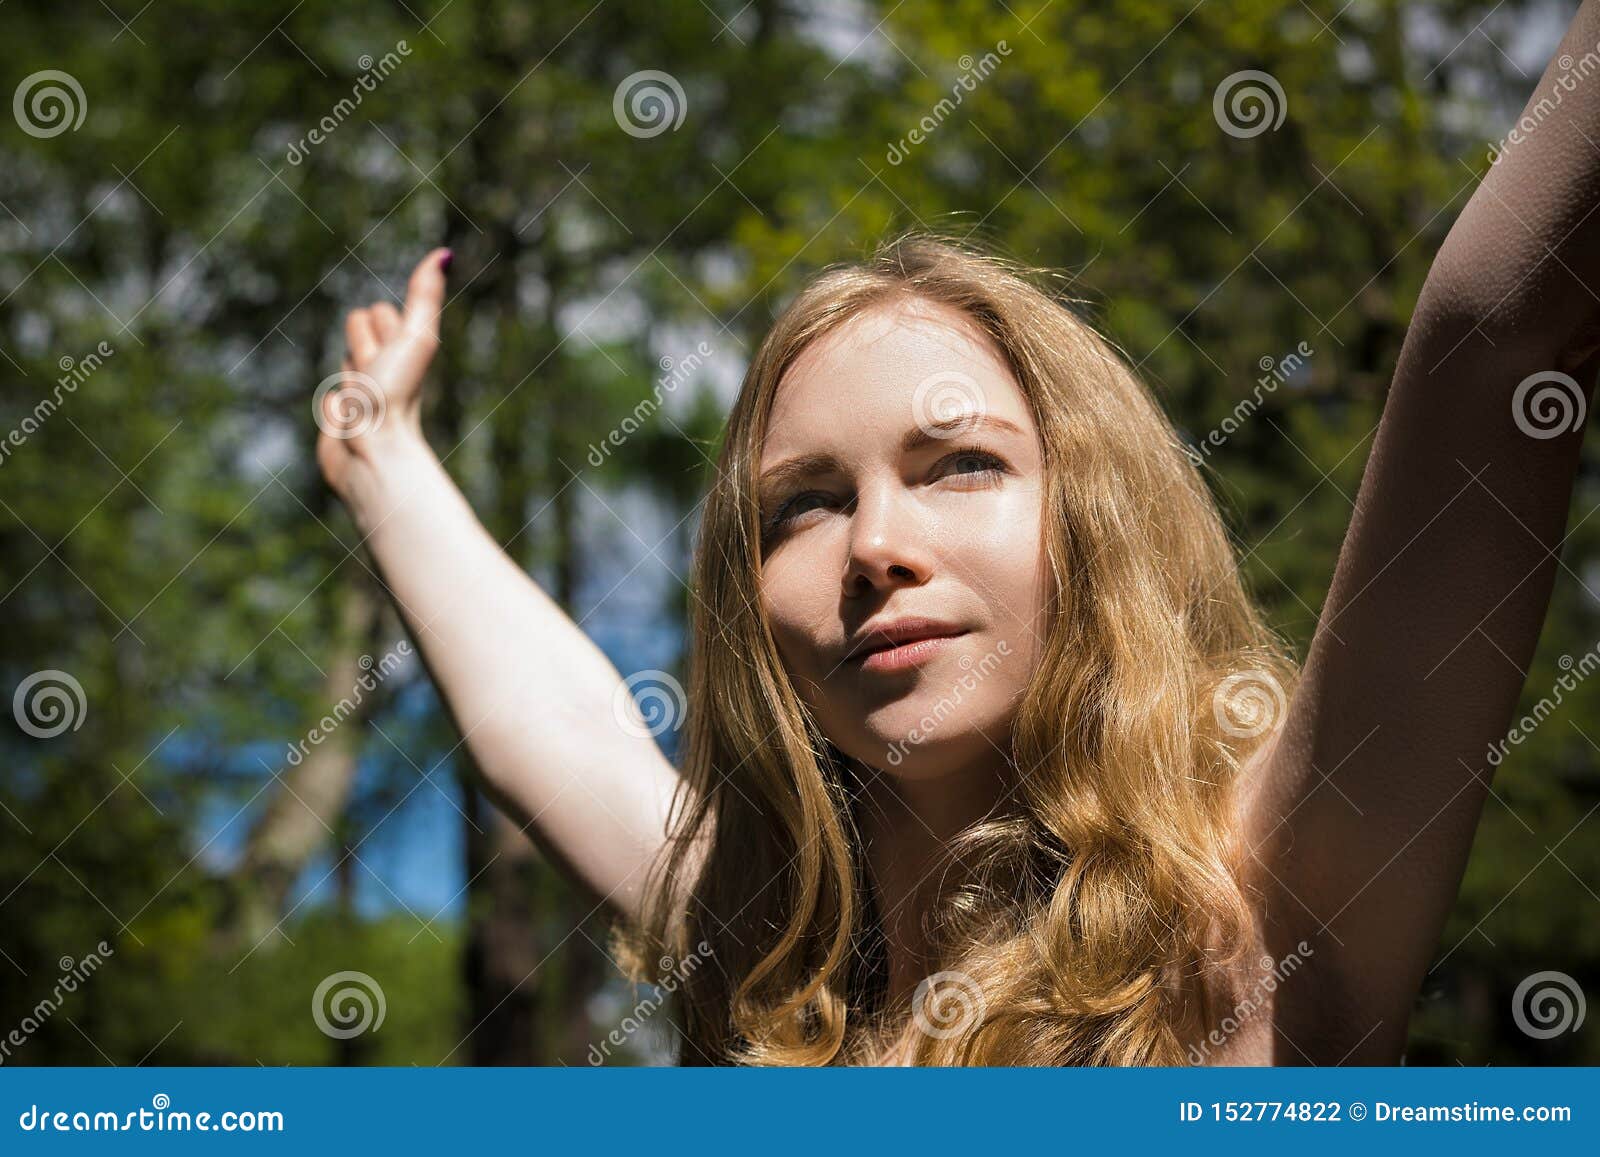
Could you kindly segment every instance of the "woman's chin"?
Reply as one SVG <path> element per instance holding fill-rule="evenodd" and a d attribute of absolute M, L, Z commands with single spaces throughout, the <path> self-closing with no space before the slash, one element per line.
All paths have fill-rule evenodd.
<path fill-rule="evenodd" d="M 862 762 L 895 778 L 910 780 L 936 779 L 991 755 L 998 760 L 1001 756 L 981 733 L 964 727 L 928 732 L 916 725 L 902 728 L 873 728 L 856 750 L 855 757 Z"/>

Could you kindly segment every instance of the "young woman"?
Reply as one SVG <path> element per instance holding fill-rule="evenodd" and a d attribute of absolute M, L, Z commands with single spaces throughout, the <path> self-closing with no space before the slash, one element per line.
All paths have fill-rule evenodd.
<path fill-rule="evenodd" d="M 1218 513 L 1184 444 L 1118 353 L 1021 270 L 952 242 L 910 235 L 863 263 L 826 270 L 787 307 L 757 351 L 732 412 L 697 540 L 684 757 L 675 768 L 618 704 L 629 692 L 614 666 L 487 536 L 421 435 L 420 386 L 437 339 L 449 252 L 430 253 L 412 275 L 404 314 L 383 303 L 348 315 L 347 388 L 322 398 L 318 462 L 356 520 L 497 802 L 622 918 L 621 955 L 634 978 L 664 980 L 682 999 L 685 1063 L 1271 1064 L 1397 1063 L 1410 1011 L 1454 898 L 1489 785 L 1488 751 L 1510 720 L 1550 598 L 1600 340 L 1600 83 L 1570 80 L 1600 53 L 1600 4 L 1586 0 L 1520 123 L 1450 233 L 1422 290 L 1304 671 L 1297 670 L 1249 602 Z M 339 430 L 346 407 L 378 403 L 384 420 Z"/>

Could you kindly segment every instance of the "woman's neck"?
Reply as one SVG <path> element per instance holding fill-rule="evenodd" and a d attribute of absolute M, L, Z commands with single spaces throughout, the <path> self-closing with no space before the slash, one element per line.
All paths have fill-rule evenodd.
<path fill-rule="evenodd" d="M 1011 786 L 1006 762 L 998 757 L 929 781 L 901 780 L 885 773 L 868 771 L 860 816 L 867 866 L 885 939 L 889 966 L 888 1007 L 907 1008 L 919 983 L 938 968 L 923 921 L 941 896 L 962 882 L 960 866 L 951 862 L 949 851 L 953 838 L 994 811 Z"/>

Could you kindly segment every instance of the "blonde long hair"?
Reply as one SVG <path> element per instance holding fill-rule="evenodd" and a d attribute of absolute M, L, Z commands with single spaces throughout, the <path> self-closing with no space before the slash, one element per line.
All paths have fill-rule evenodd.
<path fill-rule="evenodd" d="M 1290 691 L 1295 664 L 1247 595 L 1223 522 L 1197 465 L 1151 395 L 1118 353 L 1028 268 L 947 238 L 912 232 L 882 245 L 867 261 L 825 269 L 789 304 L 760 344 L 731 413 L 697 543 L 681 789 L 641 925 L 618 927 L 618 958 L 634 981 L 656 980 L 657 962 L 695 961 L 673 991 L 680 1000 L 684 1064 L 836 1064 L 874 1061 L 894 1039 L 915 1064 L 1177 1064 L 1217 1017 L 1230 967 L 1251 951 L 1255 927 L 1240 884 L 1241 846 L 1235 818 L 1238 774 Z M 1014 806 L 964 831 L 950 850 L 974 872 L 933 914 L 941 971 L 918 991 L 918 1009 L 883 1009 L 883 950 L 864 866 L 855 779 L 792 685 L 760 607 L 761 541 L 756 469 L 778 381 L 806 346 L 857 315 L 909 295 L 957 308 L 1002 351 L 1031 408 L 1044 445 L 1046 541 L 1054 591 L 1037 669 L 1017 707 L 1013 728 Z"/>

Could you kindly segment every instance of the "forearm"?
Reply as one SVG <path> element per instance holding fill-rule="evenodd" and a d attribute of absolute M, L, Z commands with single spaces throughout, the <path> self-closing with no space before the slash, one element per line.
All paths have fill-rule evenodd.
<path fill-rule="evenodd" d="M 641 882 L 634 870 L 658 845 L 676 772 L 650 737 L 621 726 L 618 721 L 627 691 L 616 668 L 574 622 L 510 559 L 483 527 L 437 458 L 421 439 L 406 437 L 384 447 L 347 497 L 352 514 L 477 765 L 500 803 L 567 867 L 601 894 Z"/>
<path fill-rule="evenodd" d="M 1543 369 L 1571 369 L 1600 343 L 1600 293 L 1590 283 L 1600 282 L 1600 109 L 1600 0 L 1584 0 L 1515 123 L 1490 152 L 1493 164 L 1454 225 L 1431 270 L 1418 307 L 1418 318 L 1468 325 L 1481 346 L 1515 341 L 1523 355 L 1544 356 Z"/>

